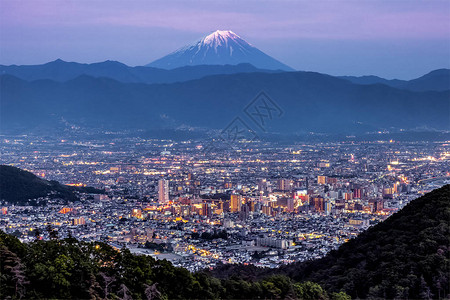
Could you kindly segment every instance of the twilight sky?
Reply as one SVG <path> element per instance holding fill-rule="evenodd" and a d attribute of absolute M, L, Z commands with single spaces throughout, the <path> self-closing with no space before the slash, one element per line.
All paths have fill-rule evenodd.
<path fill-rule="evenodd" d="M 146 64 L 198 39 L 214 30 L 232 30 L 250 43 L 266 53 L 298 70 L 314 71 L 336 75 L 376 75 L 388 78 L 412 79 L 438 68 L 450 68 L 450 0 L 421 1 L 411 0 L 327 0 L 291 1 L 278 0 L 230 1 L 189 1 L 45 0 L 0 0 L 0 64 L 40 64 L 60 58 L 64 60 L 88 63 L 110 60 L 116 60 L 132 66 Z"/>

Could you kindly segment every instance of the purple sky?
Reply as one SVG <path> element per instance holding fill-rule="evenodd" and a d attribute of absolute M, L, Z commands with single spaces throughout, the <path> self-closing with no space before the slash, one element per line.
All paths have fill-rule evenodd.
<path fill-rule="evenodd" d="M 381 0 L 275 1 L 153 1 L 75 0 L 54 1 L 24 0 L 0 0 L 0 64 L 40 64 L 60 58 L 64 60 L 90 63 L 107 60 L 117 60 L 132 66 L 146 64 L 217 29 L 231 30 L 261 50 L 296 69 L 322 72 L 334 75 L 362 75 L 373 74 L 388 78 L 411 79 L 438 68 L 450 68 L 450 1 Z"/>

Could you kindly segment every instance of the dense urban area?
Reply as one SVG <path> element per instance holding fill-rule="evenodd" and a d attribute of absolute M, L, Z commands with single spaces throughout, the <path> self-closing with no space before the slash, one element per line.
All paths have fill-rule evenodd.
<path fill-rule="evenodd" d="M 169 260 L 176 266 L 181 266 L 193 271 L 229 263 L 240 263 L 273 268 L 285 264 L 322 257 L 369 227 L 385 219 L 411 201 L 425 193 L 450 182 L 450 142 L 402 142 L 396 141 L 299 143 L 288 145 L 255 141 L 242 141 L 236 145 L 218 143 L 216 148 L 202 142 L 146 139 L 110 133 L 111 137 L 70 139 L 39 138 L 32 136 L 1 136 L 1 163 L 25 169 L 45 179 L 76 186 L 89 186 L 104 190 L 104 194 L 80 194 L 77 202 L 66 202 L 48 197 L 35 200 L 24 206 L 1 201 L 0 229 L 16 236 L 22 241 L 72 236 L 85 241 L 104 241 L 116 248 L 127 247 L 131 252 Z"/>

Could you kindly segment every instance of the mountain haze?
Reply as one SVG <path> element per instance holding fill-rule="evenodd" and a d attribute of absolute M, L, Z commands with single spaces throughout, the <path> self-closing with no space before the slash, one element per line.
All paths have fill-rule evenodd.
<path fill-rule="evenodd" d="M 56 128 L 63 119 L 72 124 L 89 128 L 120 129 L 134 128 L 147 129 L 177 128 L 181 126 L 192 128 L 223 129 L 237 116 L 245 119 L 249 126 L 256 130 L 255 124 L 246 116 L 243 110 L 263 89 L 283 111 L 282 115 L 267 122 L 264 129 L 268 132 L 289 134 L 309 132 L 334 133 L 362 133 L 382 130 L 423 128 L 443 130 L 449 130 L 448 116 L 450 91 L 442 92 L 415 92 L 397 89 L 383 85 L 357 85 L 345 80 L 322 74 L 309 72 L 284 72 L 282 73 L 244 73 L 228 75 L 216 75 L 190 81 L 167 84 L 122 83 L 111 79 L 84 76 L 62 83 L 49 80 L 41 80 L 29 82 L 7 75 L 1 76 L 0 106 L 1 126 L 2 131 L 14 128 L 25 130 L 41 126 Z"/>

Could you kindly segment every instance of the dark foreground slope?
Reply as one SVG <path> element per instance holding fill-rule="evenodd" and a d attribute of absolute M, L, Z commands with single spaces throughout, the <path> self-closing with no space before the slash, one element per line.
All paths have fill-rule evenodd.
<path fill-rule="evenodd" d="M 283 274 L 297 281 L 310 281 L 317 282 L 328 291 L 343 291 L 355 298 L 382 298 L 415 299 L 444 298 L 449 296 L 450 264 L 449 254 L 450 238 L 450 185 L 446 185 L 411 202 L 400 211 L 381 223 L 371 228 L 321 259 L 312 261 L 288 265 L 274 271 L 270 270 L 264 270 L 253 267 L 229 266 L 213 271 L 213 275 L 219 275 L 224 278 L 231 274 L 238 274 L 243 278 L 259 278 L 275 273 Z"/>
<path fill-rule="evenodd" d="M 340 293 L 327 294 L 318 284 L 308 282 L 296 283 L 285 276 L 275 275 L 253 283 L 238 279 L 218 279 L 202 273 L 193 274 L 185 269 L 175 267 L 166 260 L 157 260 L 145 255 L 133 255 L 126 248 L 119 251 L 101 242 L 82 242 L 72 238 L 61 240 L 55 238 L 49 241 L 37 241 L 27 244 L 20 243 L 14 236 L 6 234 L 0 230 L 0 299 L 164 299 L 300 299 L 349 300 L 348 294 Z"/>
<path fill-rule="evenodd" d="M 10 202 L 9 203 L 22 205 L 28 202 L 28 200 L 49 196 L 52 198 L 59 198 L 68 201 L 73 201 L 78 199 L 76 192 L 95 193 L 102 193 L 102 191 L 93 188 L 85 187 L 75 187 L 63 185 L 55 181 L 48 181 L 38 177 L 32 173 L 20 169 L 12 166 L 0 165 L 0 199 L 3 200 Z"/>
<path fill-rule="evenodd" d="M 443 187 L 413 201 L 400 211 L 381 223 L 369 229 L 353 240 L 341 246 L 338 250 L 331 253 L 322 259 L 302 264 L 288 266 L 279 270 L 298 280 L 312 280 L 321 284 L 328 290 L 344 290 L 353 297 L 412 298 L 446 297 L 449 293 L 450 267 L 449 251 L 450 241 L 450 184 Z"/>

